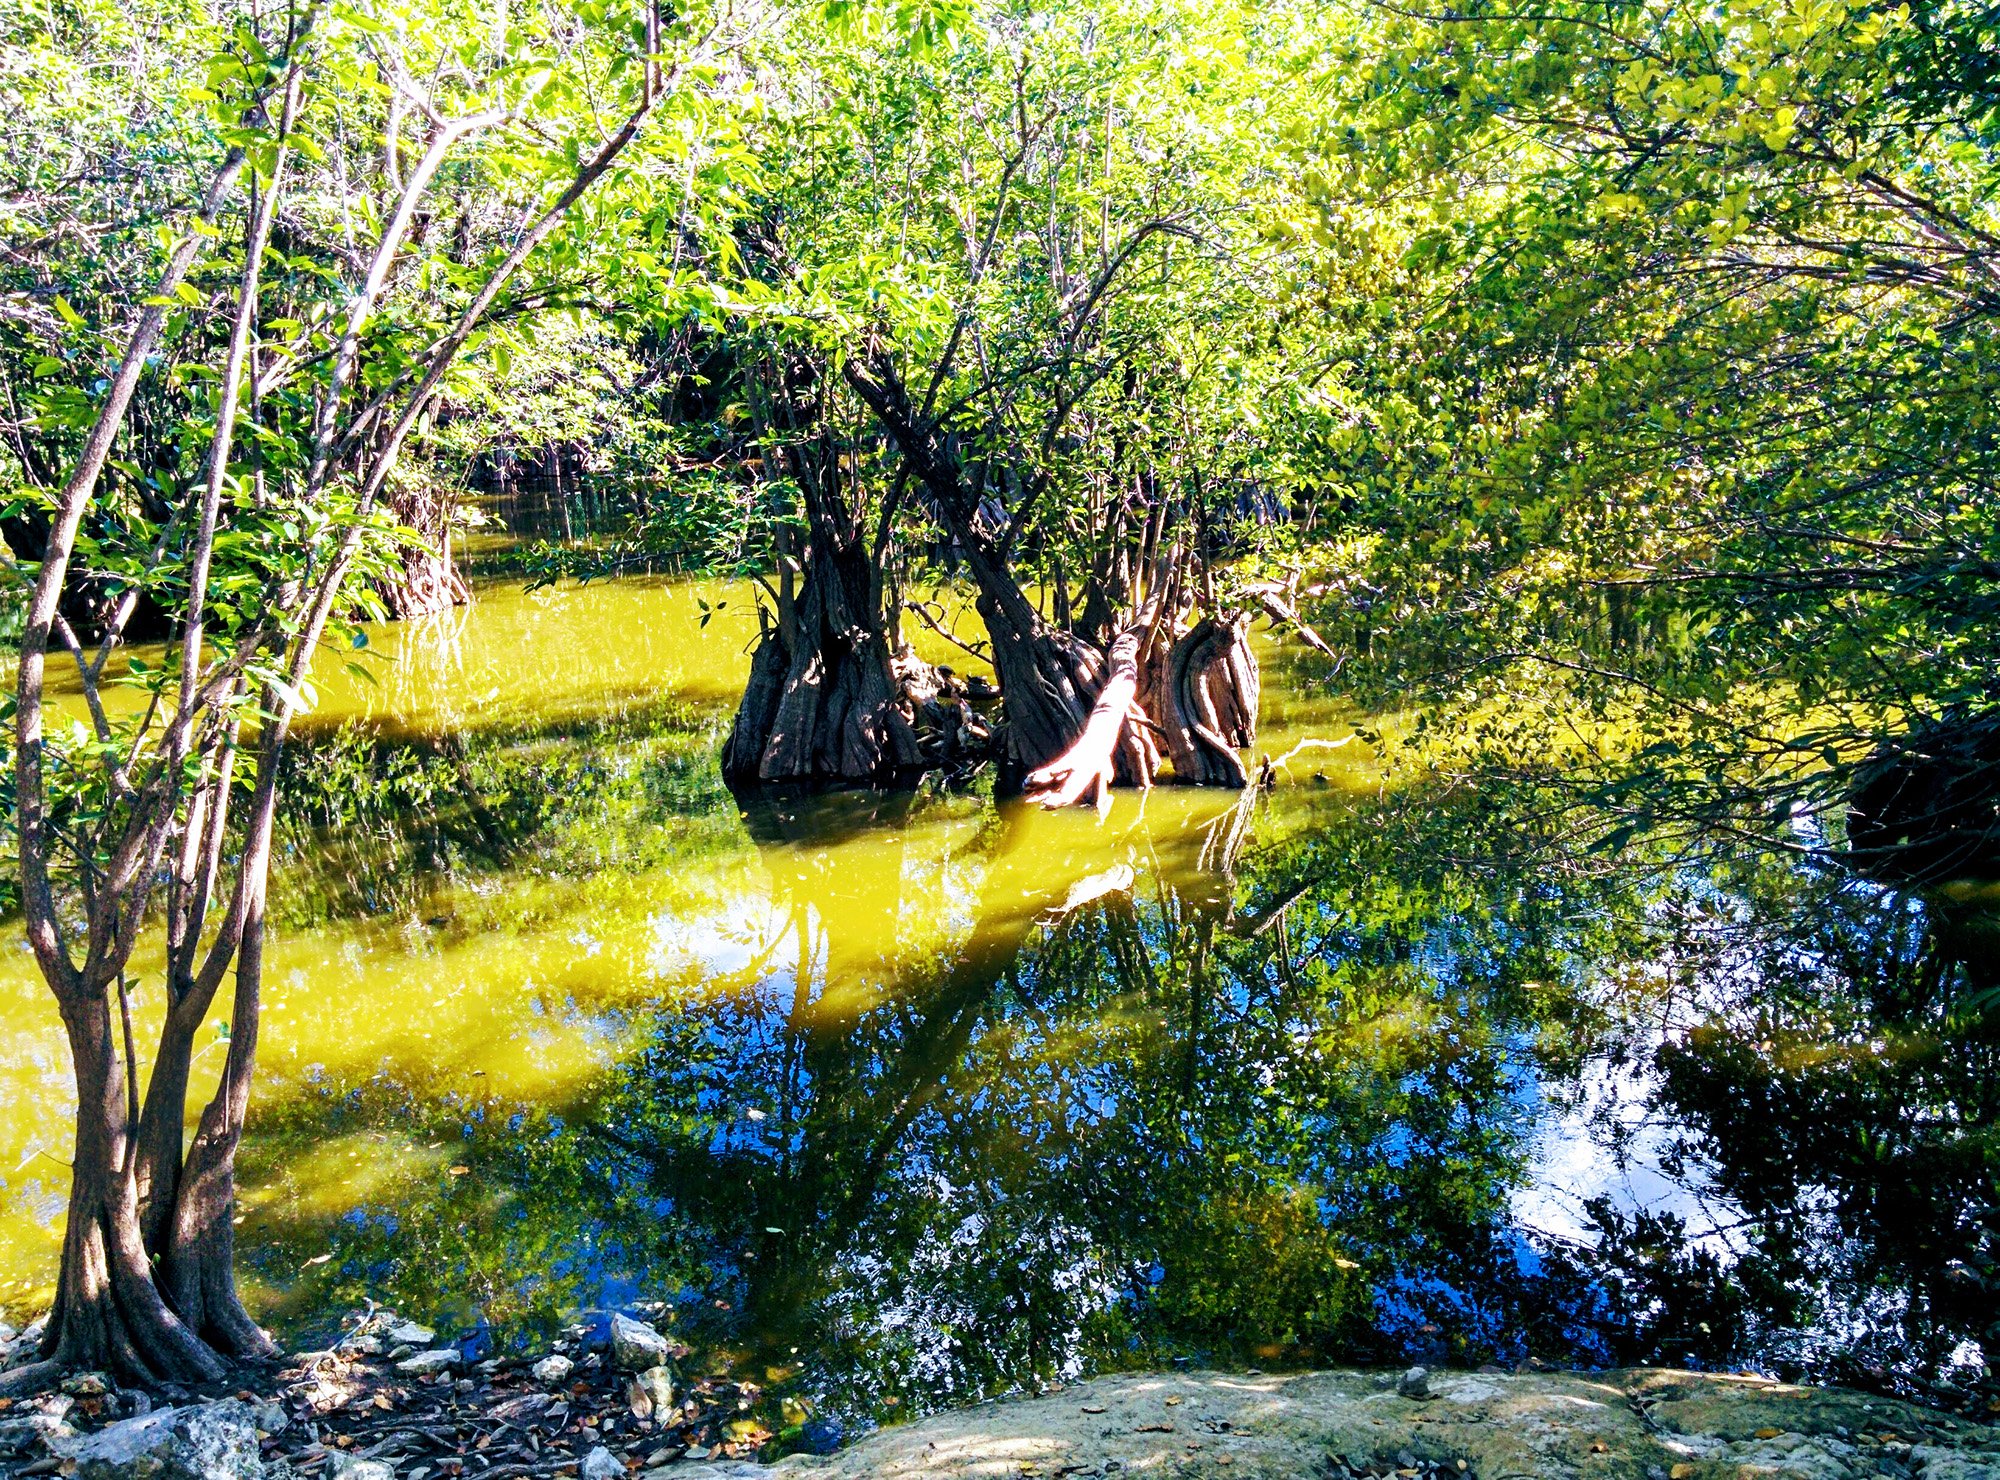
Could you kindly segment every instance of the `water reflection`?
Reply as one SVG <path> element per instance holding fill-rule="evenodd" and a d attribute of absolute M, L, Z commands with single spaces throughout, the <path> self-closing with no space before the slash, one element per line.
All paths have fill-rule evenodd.
<path fill-rule="evenodd" d="M 767 1380 L 770 1422 L 801 1444 L 887 1417 L 1104 1366 L 1158 1361 L 1545 1360 L 1745 1365 L 1907 1387 L 1975 1377 L 1996 1318 L 1992 935 L 1979 897 L 1922 904 L 1781 858 L 1629 869 L 1515 836 L 1505 798 L 1392 787 L 1355 746 L 1268 796 L 1164 790 L 1095 818 L 997 806 L 979 792 L 733 799 L 711 762 L 732 656 L 703 650 L 683 589 L 660 587 L 651 607 L 626 588 L 567 594 L 562 622 L 647 620 L 635 643 L 697 678 L 645 684 L 629 652 L 487 699 L 483 674 L 537 670 L 536 623 L 477 609 L 454 646 L 411 637 L 367 724 L 321 738 L 333 781 L 303 798 L 286 867 L 292 914 L 274 959 L 266 1079 L 246 1156 L 244 1249 L 261 1311 L 302 1340 L 366 1296 L 445 1322 L 484 1316 L 522 1345 L 583 1307 L 662 1298 L 703 1358 Z M 0 1075 L 43 1125 L 9 1129 L 8 1167 L 61 1121 L 60 1068 L 21 965 L 0 977 Z M 0 1228 L 29 1267 L 54 1230 L 45 1177 L 15 1168 L 0 1190 Z M 1337 710 L 1268 662 L 1272 746 L 1343 732 Z"/>

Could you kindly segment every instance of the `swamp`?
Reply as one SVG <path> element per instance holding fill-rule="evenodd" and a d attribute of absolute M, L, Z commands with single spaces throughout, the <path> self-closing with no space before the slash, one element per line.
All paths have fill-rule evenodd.
<path fill-rule="evenodd" d="M 1698 1446 L 1671 1474 L 1993 1474 L 1931 1449 L 2000 1410 L 2000 135 L 2000 18 L 1963 0 L 1564 1 L 1536 8 L 1099 0 L 15 0 L 0 8 L 0 625 L 10 677 L 0 949 L 0 1468 L 124 1477 L 87 1430 L 171 1408 L 256 1432 L 227 1480 L 297 1472 L 346 1480 L 649 1474 L 706 1461 L 927 1464 L 900 1426 L 1071 1389 L 1113 1404 L 1295 1404 L 1586 1402 L 1780 1412 L 1733 1381 L 1828 1388 L 1811 1470 Z M 1473 1473 L 1397 1439 L 1328 1473 Z M 1862 1463 L 1845 1402 L 1899 1405 Z M 1162 1474 L 1262 1473 L 1193 1443 Z"/>

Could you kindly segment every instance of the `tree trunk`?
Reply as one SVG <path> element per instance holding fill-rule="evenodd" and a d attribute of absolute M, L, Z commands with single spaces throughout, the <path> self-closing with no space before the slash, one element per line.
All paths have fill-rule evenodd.
<path fill-rule="evenodd" d="M 1109 804 L 1109 787 L 1122 779 L 1128 784 L 1150 786 L 1157 770 L 1158 754 L 1139 698 L 1141 650 L 1152 638 L 1151 621 L 1125 629 L 1113 643 L 1104 664 L 1104 676 L 1091 710 L 1074 743 L 1045 765 L 1027 773 L 1023 788 L 1051 808 L 1094 798 L 1101 809 Z"/>
<path fill-rule="evenodd" d="M 1250 781 L 1239 752 L 1255 743 L 1260 690 L 1260 670 L 1248 642 L 1249 615 L 1240 612 L 1226 617 L 1204 617 L 1162 652 L 1157 644 L 1143 699 L 1162 731 L 1178 782 L 1242 788 Z"/>
<path fill-rule="evenodd" d="M 68 1368 L 103 1370 L 133 1382 L 215 1380 L 225 1371 L 219 1356 L 170 1310 L 155 1284 L 141 1230 L 129 1143 L 130 1123 L 124 1067 L 114 1035 L 106 993 L 101 989 L 63 995 L 61 1009 L 75 1068 L 78 1096 L 77 1130 L 67 1222 L 56 1301 L 43 1342 L 42 1356 Z"/>
<path fill-rule="evenodd" d="M 895 671 L 884 622 L 868 597 L 871 577 L 866 547 L 820 527 L 811 533 L 803 582 L 789 620 L 767 621 L 752 659 L 751 674 L 722 757 L 723 775 L 733 783 L 890 781 L 925 764 L 912 714 Z"/>
<path fill-rule="evenodd" d="M 896 672 L 859 486 L 844 470 L 841 443 L 826 423 L 825 384 L 811 363 L 792 359 L 769 366 L 763 438 L 779 446 L 806 515 L 803 559 L 794 561 L 788 532 L 781 528 L 778 549 L 780 592 L 775 623 L 759 608 L 763 627 L 746 689 L 722 757 L 723 774 L 732 783 L 890 782 L 924 767 L 912 704 Z"/>
<path fill-rule="evenodd" d="M 279 1349 L 243 1308 L 235 1286 L 233 1217 L 236 1205 L 235 1164 L 247 1113 L 261 1018 L 261 973 L 264 925 L 260 898 L 252 905 L 239 948 L 229 1047 L 220 1084 L 204 1112 L 180 1175 L 160 1275 L 168 1299 L 183 1322 L 219 1350 L 241 1357 L 275 1357 Z"/>
<path fill-rule="evenodd" d="M 470 592 L 455 565 L 452 548 L 451 499 L 429 489 L 403 490 L 392 490 L 387 501 L 397 520 L 421 536 L 423 543 L 402 550 L 400 575 L 386 576 L 378 583 L 378 589 L 394 618 L 405 620 L 439 614 L 470 602 Z"/>

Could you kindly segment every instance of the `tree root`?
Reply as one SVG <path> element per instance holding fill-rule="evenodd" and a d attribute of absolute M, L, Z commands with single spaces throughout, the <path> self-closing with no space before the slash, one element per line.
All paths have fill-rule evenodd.
<path fill-rule="evenodd" d="M 1248 614 L 1239 613 L 1223 618 L 1205 617 L 1161 655 L 1155 652 L 1149 695 L 1159 718 L 1176 779 L 1186 783 L 1241 788 L 1249 784 L 1249 774 L 1238 752 L 1254 743 L 1261 681 L 1257 663 L 1247 643 Z"/>
<path fill-rule="evenodd" d="M 1140 630 L 1128 629 L 1115 640 L 1106 661 L 1104 679 L 1080 734 L 1068 750 L 1025 776 L 1023 791 L 1048 808 L 1070 805 L 1092 797 L 1101 814 L 1109 807 L 1111 786 L 1118 780 L 1121 755 L 1135 779 L 1132 784 L 1149 787 L 1157 769 L 1158 756 L 1149 732 L 1151 725 L 1138 701 Z"/>

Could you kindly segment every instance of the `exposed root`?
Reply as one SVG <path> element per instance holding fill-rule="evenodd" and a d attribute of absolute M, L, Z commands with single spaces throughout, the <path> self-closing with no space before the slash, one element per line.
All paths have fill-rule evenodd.
<path fill-rule="evenodd" d="M 1150 734 L 1151 725 L 1138 701 L 1139 653 L 1144 633 L 1130 628 L 1114 641 L 1105 665 L 1105 677 L 1079 735 L 1070 748 L 1026 776 L 1023 790 L 1046 807 L 1062 807 L 1093 798 L 1101 813 L 1109 807 L 1111 786 L 1119 779 L 1121 755 L 1132 776 L 1132 784 L 1149 787 L 1157 770 L 1158 755 Z"/>
<path fill-rule="evenodd" d="M 1239 752 L 1255 742 L 1261 676 L 1247 640 L 1249 615 L 1240 613 L 1224 618 L 1204 617 L 1155 663 L 1151 695 L 1177 779 L 1185 783 L 1243 788 L 1251 779 Z"/>
<path fill-rule="evenodd" d="M 16 1397 L 35 1394 L 55 1385 L 64 1373 L 63 1363 L 52 1360 L 45 1360 L 28 1364 L 0 1374 L 0 1397 Z"/>

